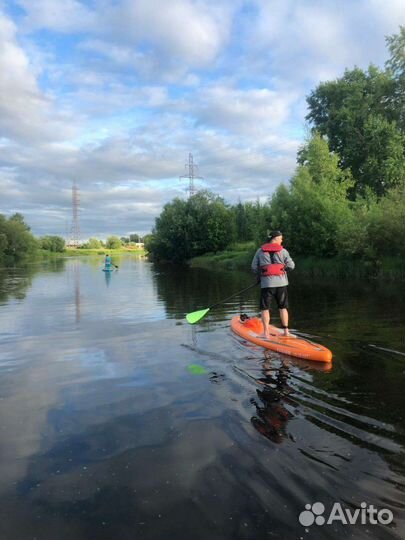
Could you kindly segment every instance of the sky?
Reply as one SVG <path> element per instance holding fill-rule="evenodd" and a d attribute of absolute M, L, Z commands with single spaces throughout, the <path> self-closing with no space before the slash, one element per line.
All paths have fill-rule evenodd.
<path fill-rule="evenodd" d="M 76 181 L 80 196 L 79 218 L 81 238 L 149 233 L 164 205 L 175 197 L 187 198 L 188 181 L 179 177 L 186 174 L 189 152 L 198 166 L 196 188 L 211 190 L 231 203 L 268 199 L 280 183 L 288 183 L 296 166 L 296 151 L 308 135 L 306 97 L 322 81 L 333 80 L 355 65 L 365 69 L 371 63 L 383 67 L 388 55 L 384 37 L 397 33 L 400 25 L 405 25 L 405 0 L 62 0 L 0 0 L 0 214 L 22 213 L 36 236 L 54 234 L 68 237 L 72 219 L 72 182 Z"/>

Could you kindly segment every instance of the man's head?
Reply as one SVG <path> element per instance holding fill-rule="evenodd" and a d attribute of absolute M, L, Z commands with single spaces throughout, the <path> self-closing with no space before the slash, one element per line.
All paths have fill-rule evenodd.
<path fill-rule="evenodd" d="M 268 240 L 273 243 L 276 243 L 281 244 L 283 239 L 283 237 L 282 232 L 278 230 L 273 230 L 275 231 L 271 231 L 268 237 Z"/>

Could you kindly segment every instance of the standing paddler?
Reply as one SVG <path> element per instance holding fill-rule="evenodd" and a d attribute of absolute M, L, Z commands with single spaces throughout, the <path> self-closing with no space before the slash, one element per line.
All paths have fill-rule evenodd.
<path fill-rule="evenodd" d="M 111 270 L 112 262 L 111 256 L 108 254 L 106 254 L 105 257 L 104 262 L 105 270 Z"/>
<path fill-rule="evenodd" d="M 295 264 L 288 252 L 282 245 L 283 237 L 281 231 L 276 230 L 271 232 L 268 238 L 268 242 L 261 246 L 257 251 L 252 261 L 251 268 L 260 280 L 261 289 L 260 302 L 261 315 L 263 326 L 263 337 L 269 338 L 270 311 L 271 299 L 275 298 L 279 311 L 283 330 L 285 336 L 289 336 L 288 293 L 288 285 L 287 270 L 291 270 L 295 268 Z"/>

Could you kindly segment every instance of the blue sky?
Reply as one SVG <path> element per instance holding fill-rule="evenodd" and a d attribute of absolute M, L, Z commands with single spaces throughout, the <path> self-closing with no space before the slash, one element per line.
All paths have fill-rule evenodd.
<path fill-rule="evenodd" d="M 178 180 L 191 151 L 204 179 L 196 185 L 213 191 L 231 202 L 268 198 L 281 182 L 287 183 L 294 171 L 297 147 L 306 139 L 306 95 L 321 82 L 341 76 L 345 68 L 366 67 L 371 63 L 382 66 L 387 58 L 385 36 L 397 33 L 400 25 L 405 25 L 405 0 L 68 0 L 0 0 L 0 213 L 23 212 L 35 235 L 58 234 L 65 236 L 71 220 L 71 183 L 75 179 L 80 191 L 80 224 L 83 238 L 149 232 L 164 204 L 175 196 L 186 197 L 186 183 Z"/>

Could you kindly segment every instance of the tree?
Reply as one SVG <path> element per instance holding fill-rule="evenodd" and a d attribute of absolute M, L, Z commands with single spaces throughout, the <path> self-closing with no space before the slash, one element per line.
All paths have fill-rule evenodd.
<path fill-rule="evenodd" d="M 384 256 L 395 256 L 405 257 L 405 206 L 404 202 L 405 198 L 405 185 L 400 185 L 389 191 L 385 197 L 372 207 L 368 221 L 367 228 L 368 235 L 367 242 L 372 248 L 375 258 L 378 259 Z"/>
<path fill-rule="evenodd" d="M 148 247 L 151 243 L 153 238 L 153 234 L 150 233 L 143 236 L 143 240 L 144 246 L 147 251 L 149 251 L 149 249 Z"/>
<path fill-rule="evenodd" d="M 140 238 L 138 234 L 134 233 L 133 233 L 129 235 L 129 241 L 135 243 L 136 243 L 140 242 Z"/>
<path fill-rule="evenodd" d="M 102 245 L 101 241 L 96 238 L 92 237 L 91 237 L 84 246 L 85 248 L 90 249 L 98 249 L 102 247 Z"/>
<path fill-rule="evenodd" d="M 392 100 L 393 105 L 399 112 L 399 116 L 398 123 L 402 132 L 405 133 L 405 26 L 400 26 L 399 34 L 395 34 L 386 38 L 386 40 L 390 54 L 390 58 L 386 63 L 387 70 L 391 73 L 395 84 Z"/>
<path fill-rule="evenodd" d="M 127 245 L 130 241 L 128 237 L 120 237 L 120 239 L 121 243 L 126 245 L 126 243 Z"/>
<path fill-rule="evenodd" d="M 405 137 L 396 127 L 392 122 L 389 122 L 380 116 L 374 116 L 370 115 L 364 125 L 364 141 L 369 154 L 365 156 L 363 164 L 363 176 L 369 180 L 367 184 L 379 198 L 394 187 L 402 184 L 405 180 L 405 156 L 404 152 L 405 144 Z M 361 191 L 364 193 L 364 184 Z"/>
<path fill-rule="evenodd" d="M 25 223 L 23 215 L 19 213 L 15 213 L 9 218 L 9 222 L 18 224 L 20 225 L 22 230 L 30 231 L 30 227 Z"/>
<path fill-rule="evenodd" d="M 7 237 L 5 233 L 1 231 L 2 228 L 0 223 L 0 264 L 4 258 L 4 256 L 8 243 Z M 4 216 L 0 216 L 0 222 L 3 217 Z"/>
<path fill-rule="evenodd" d="M 0 262 L 7 264 L 12 264 L 16 262 L 21 261 L 30 256 L 34 255 L 38 248 L 38 243 L 31 233 L 28 225 L 26 224 L 22 215 L 17 213 L 7 219 L 0 215 Z"/>
<path fill-rule="evenodd" d="M 234 238 L 233 219 L 229 208 L 220 197 L 206 191 L 201 191 L 186 201 L 177 198 L 165 205 L 160 216 L 156 219 L 152 237 L 146 241 L 146 247 L 156 259 L 163 259 L 175 262 L 183 262 L 192 257 L 208 252 L 216 252 L 225 248 Z"/>
<path fill-rule="evenodd" d="M 342 78 L 320 84 L 307 98 L 309 109 L 307 118 L 311 123 L 314 131 L 319 131 L 321 135 L 327 136 L 330 149 L 341 157 L 339 163 L 342 169 L 350 169 L 355 181 L 351 196 L 361 195 L 369 185 L 380 196 L 387 192 L 404 173 L 405 162 L 403 149 L 401 157 L 398 147 L 404 144 L 404 137 L 397 125 L 400 121 L 401 113 L 393 97 L 395 93 L 396 84 L 390 72 L 383 72 L 371 65 L 366 72 L 358 68 L 346 70 Z M 388 168 L 390 172 L 389 177 L 385 176 Z M 377 134 L 372 133 L 371 130 L 377 130 Z M 302 162 L 300 154 L 298 162 Z"/>
<path fill-rule="evenodd" d="M 227 206 L 222 198 L 208 191 L 200 191 L 188 200 L 187 204 L 190 220 L 190 236 L 192 251 L 192 256 L 198 255 L 209 252 L 216 252 L 224 249 L 235 238 L 234 225 L 229 207 Z"/>
<path fill-rule="evenodd" d="M 109 249 L 117 249 L 121 248 L 121 241 L 119 237 L 112 235 L 113 236 L 109 236 L 106 241 L 106 248 Z"/>
<path fill-rule="evenodd" d="M 152 237 L 147 244 L 147 248 L 156 260 L 167 260 L 175 262 L 181 262 L 186 260 L 191 257 L 190 229 L 191 219 L 188 213 L 187 202 L 176 197 L 172 202 L 166 204 L 161 213 L 156 219 Z"/>
<path fill-rule="evenodd" d="M 340 230 L 351 218 L 350 203 L 347 198 L 347 192 L 354 185 L 349 171 L 339 169 L 339 156 L 329 150 L 327 142 L 316 132 L 301 153 L 303 162 L 297 169 L 289 187 L 280 186 L 271 200 L 271 226 L 275 228 L 281 228 L 290 248 L 297 254 L 316 256 L 335 256 L 338 251 L 338 241 Z"/>
<path fill-rule="evenodd" d="M 65 249 L 65 241 L 62 237 L 58 236 L 45 236 L 39 239 L 39 241 L 40 247 L 45 250 L 46 250 L 53 252 L 63 252 Z"/>
<path fill-rule="evenodd" d="M 238 241 L 246 241 L 251 239 L 250 234 L 246 209 L 244 204 L 239 200 L 238 204 L 232 208 L 234 216 L 235 221 L 236 237 Z"/>

